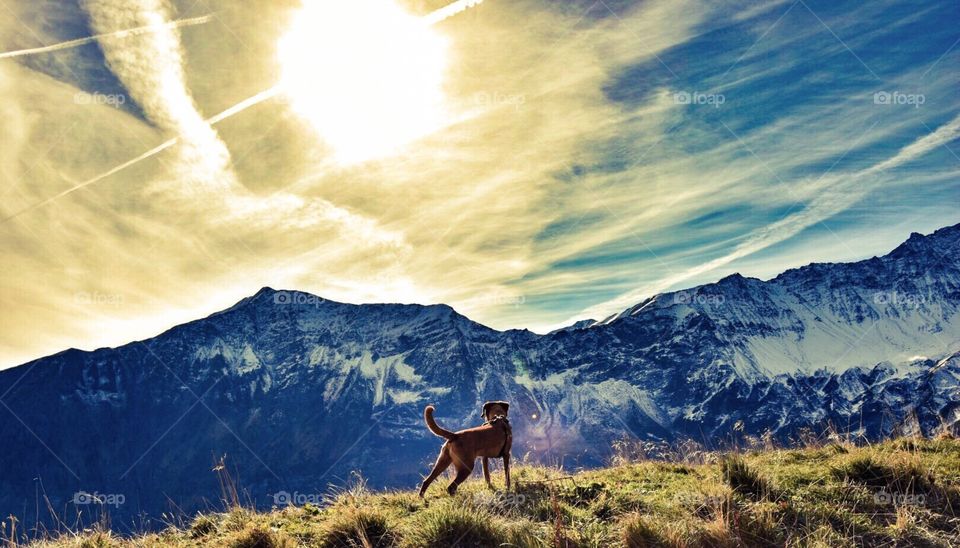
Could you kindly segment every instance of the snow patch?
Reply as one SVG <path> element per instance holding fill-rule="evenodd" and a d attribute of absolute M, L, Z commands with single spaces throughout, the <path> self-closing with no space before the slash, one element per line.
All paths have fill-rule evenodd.
<path fill-rule="evenodd" d="M 408 390 L 396 390 L 388 389 L 387 393 L 391 400 L 396 404 L 405 404 L 414 403 L 423 399 L 421 394 L 422 393 Z"/>

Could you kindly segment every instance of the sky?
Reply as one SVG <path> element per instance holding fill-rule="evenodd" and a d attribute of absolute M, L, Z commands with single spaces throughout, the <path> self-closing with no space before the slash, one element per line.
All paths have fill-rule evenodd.
<path fill-rule="evenodd" d="M 71 347 L 90 349 L 138 340 L 226 307 L 264 286 L 301 290 L 344 302 L 446 303 L 486 326 L 543 332 L 586 318 L 601 319 L 659 292 L 709 283 L 735 272 L 764 279 L 809 262 L 851 261 L 884 254 L 910 235 L 960 222 L 960 3 L 895 1 L 484 0 L 374 0 L 339 2 L 176 0 L 0 0 L 0 369 Z"/>

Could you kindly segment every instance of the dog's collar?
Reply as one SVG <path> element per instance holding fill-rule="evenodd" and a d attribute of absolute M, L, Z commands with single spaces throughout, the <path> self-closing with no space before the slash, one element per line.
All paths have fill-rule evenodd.
<path fill-rule="evenodd" d="M 506 423 L 507 424 L 509 424 L 509 420 L 507 416 L 503 415 L 498 415 L 491 419 L 486 421 L 485 424 L 493 424 L 497 422 L 502 421 Z"/>

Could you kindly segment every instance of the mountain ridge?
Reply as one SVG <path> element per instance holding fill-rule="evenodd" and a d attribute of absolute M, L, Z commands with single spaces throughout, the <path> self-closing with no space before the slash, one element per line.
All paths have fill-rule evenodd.
<path fill-rule="evenodd" d="M 580 329 L 604 324 L 618 318 L 628 311 L 633 310 L 660 296 L 692 291 L 721 284 L 726 281 L 739 279 L 756 281 L 767 283 L 810 270 L 841 265 L 854 265 L 873 262 L 888 257 L 905 253 L 917 241 L 928 241 L 932 238 L 948 235 L 960 238 L 960 223 L 940 228 L 927 235 L 912 231 L 907 240 L 899 244 L 887 254 L 849 262 L 815 262 L 805 265 L 788 269 L 768 279 L 748 276 L 735 272 L 715 281 L 688 288 L 668 291 L 653 295 L 621 311 L 601 320 L 579 320 L 543 334 L 550 335 L 563 331 Z M 72 350 L 87 352 L 116 348 L 158 337 L 181 326 L 201 321 L 230 311 L 248 302 L 264 295 L 274 295 L 278 293 L 301 294 L 316 300 L 340 305 L 357 307 L 391 305 L 399 306 L 448 307 L 461 316 L 477 324 L 501 333 L 518 332 L 533 332 L 525 328 L 496 329 L 459 313 L 453 306 L 443 303 L 430 304 L 377 302 L 371 303 L 349 303 L 326 298 L 320 295 L 297 289 L 276 289 L 270 286 L 263 286 L 250 296 L 244 297 L 229 307 L 209 313 L 207 316 L 172 326 L 152 336 L 111 347 L 101 347 L 90 350 L 72 347 L 30 360 L 9 368 L 13 369 Z M 594 322 L 588 327 L 587 322 Z"/>
<path fill-rule="evenodd" d="M 852 263 L 812 264 L 765 281 L 737 275 L 690 289 L 659 294 L 634 305 L 612 323 L 567 328 L 543 335 L 524 330 L 499 331 L 473 321 L 446 305 L 346 304 L 298 291 L 265 287 L 225 309 L 143 340 L 92 351 L 68 350 L 0 372 L 0 402 L 15 419 L 0 423 L 0 436 L 18 450 L 0 454 L 0 511 L 12 513 L 34 494 L 39 476 L 56 506 L 69 504 L 74 492 L 124 493 L 134 504 L 119 510 L 118 517 L 132 517 L 134 507 L 155 516 L 172 501 L 180 508 L 201 508 L 203 494 L 218 492 L 214 479 L 196 476 L 218 455 L 231 454 L 261 505 L 269 492 L 318 490 L 359 470 L 376 486 L 412 486 L 429 467 L 439 442 L 422 425 L 422 406 L 436 403 L 439 420 L 450 429 L 475 425 L 483 400 L 510 400 L 517 454 L 574 467 L 602 465 L 612 444 L 622 438 L 668 444 L 693 437 L 709 445 L 733 437 L 767 435 L 786 443 L 806 430 L 841 429 L 867 440 L 906 430 L 927 433 L 960 425 L 960 269 L 955 249 L 960 239 L 960 225 L 906 241 L 886 256 Z"/>

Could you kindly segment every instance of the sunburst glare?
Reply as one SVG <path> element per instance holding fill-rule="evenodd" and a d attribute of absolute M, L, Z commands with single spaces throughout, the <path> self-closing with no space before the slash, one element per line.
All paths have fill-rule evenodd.
<path fill-rule="evenodd" d="M 448 45 L 446 39 L 423 19 L 407 12 L 391 0 L 352 0 L 348 2 L 308 2 L 294 17 L 292 25 L 280 42 L 278 49 L 282 72 L 281 86 L 289 98 L 292 108 L 312 124 L 342 163 L 356 163 L 394 153 L 404 145 L 442 126 L 446 113 L 443 87 Z"/>

